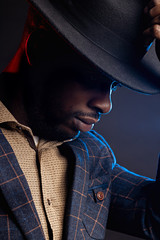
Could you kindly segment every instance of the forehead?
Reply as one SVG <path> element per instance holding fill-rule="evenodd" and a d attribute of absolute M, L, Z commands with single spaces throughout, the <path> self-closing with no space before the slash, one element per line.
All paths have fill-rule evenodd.
<path fill-rule="evenodd" d="M 62 80 L 64 78 L 74 79 L 78 81 L 82 80 L 82 82 L 87 84 L 89 83 L 96 84 L 97 82 L 106 84 L 110 85 L 113 80 L 108 76 L 102 72 L 89 61 L 86 57 L 82 55 L 74 48 L 70 45 L 56 33 L 54 31 L 38 30 L 31 35 L 28 45 L 28 52 L 31 57 L 31 61 L 33 66 L 38 72 L 42 72 L 42 71 L 46 73 L 48 77 L 52 76 L 57 77 Z"/>

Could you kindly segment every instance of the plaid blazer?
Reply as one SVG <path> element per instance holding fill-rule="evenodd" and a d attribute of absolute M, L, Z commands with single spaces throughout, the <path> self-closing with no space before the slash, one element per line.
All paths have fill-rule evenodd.
<path fill-rule="evenodd" d="M 147 239 L 160 239 L 160 208 L 159 183 L 147 178 L 135 174 L 116 164 L 114 155 L 103 138 L 95 132 L 82 133 L 79 138 L 71 142 L 65 144 L 72 149 L 76 160 L 73 178 L 73 182 L 71 190 L 68 196 L 64 225 L 63 239 L 73 240 L 77 239 L 79 240 L 104 239 L 106 227 L 115 230 L 138 236 Z M 15 155 L 7 140 L 0 129 L 0 239 L 5 240 L 18 240 L 22 239 L 35 240 L 43 240 L 44 236 L 40 221 L 32 199 L 31 193 L 24 175 L 19 165 Z"/>

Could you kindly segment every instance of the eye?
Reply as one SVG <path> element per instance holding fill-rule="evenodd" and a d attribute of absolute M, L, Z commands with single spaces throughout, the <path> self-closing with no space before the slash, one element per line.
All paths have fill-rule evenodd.
<path fill-rule="evenodd" d="M 112 91 L 116 91 L 118 87 L 122 87 L 123 86 L 119 83 L 115 81 L 113 81 L 111 85 L 111 89 Z"/>

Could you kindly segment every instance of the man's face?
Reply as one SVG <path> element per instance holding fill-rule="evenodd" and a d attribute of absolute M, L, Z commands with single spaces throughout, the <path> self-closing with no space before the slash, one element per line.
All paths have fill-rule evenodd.
<path fill-rule="evenodd" d="M 100 73 L 91 65 L 76 53 L 76 54 L 72 51 L 66 55 L 62 53 L 56 61 L 42 63 L 37 67 L 33 67 L 27 80 L 27 86 L 25 95 L 26 99 L 25 100 L 29 123 L 34 135 L 50 140 L 56 140 L 61 141 L 74 138 L 81 132 L 85 132 L 91 130 L 96 122 L 100 121 L 101 114 L 109 113 L 112 107 L 111 100 L 111 96 L 112 88 L 115 88 L 115 84 Z"/>

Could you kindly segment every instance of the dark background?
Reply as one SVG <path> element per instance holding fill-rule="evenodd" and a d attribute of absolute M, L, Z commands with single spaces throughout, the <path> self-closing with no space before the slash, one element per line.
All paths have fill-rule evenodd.
<path fill-rule="evenodd" d="M 113 111 L 108 115 L 103 117 L 101 121 L 95 128 L 97 130 L 104 136 L 111 146 L 116 156 L 118 163 L 124 166 L 130 170 L 142 175 L 149 176 L 147 177 L 155 178 L 158 161 L 158 155 L 160 151 L 160 95 L 149 96 L 134 92 L 126 88 L 122 87 L 115 92 L 112 97 L 113 101 Z M 27 11 L 28 3 L 24 0 L 0 0 L 0 72 L 4 68 L 16 51 L 22 33 Z M 139 239 L 110 231 L 107 231 L 107 235 L 106 240 L 137 240 Z"/>

